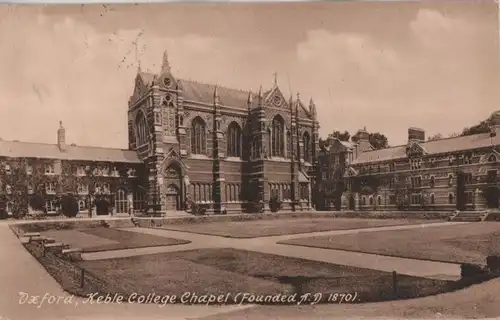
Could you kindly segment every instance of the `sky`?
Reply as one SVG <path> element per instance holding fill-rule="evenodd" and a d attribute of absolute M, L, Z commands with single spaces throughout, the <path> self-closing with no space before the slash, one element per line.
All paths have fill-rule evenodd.
<path fill-rule="evenodd" d="M 365 126 L 369 132 L 381 132 L 388 137 L 390 146 L 406 143 L 408 127 L 422 127 L 428 136 L 440 133 L 445 136 L 477 123 L 500 108 L 500 69 L 498 8 L 494 1 L 458 1 L 288 3 L 276 4 L 188 4 L 96 5 L 0 5 L 0 137 L 5 140 L 55 143 L 60 120 L 66 128 L 68 143 L 107 147 L 127 148 L 127 108 L 139 62 L 143 70 L 159 72 L 163 53 L 166 49 L 175 77 L 257 92 L 259 86 L 270 89 L 276 71 L 279 86 L 286 96 L 299 94 L 305 103 L 312 97 L 316 104 L 322 137 L 335 130 L 354 132 Z"/>

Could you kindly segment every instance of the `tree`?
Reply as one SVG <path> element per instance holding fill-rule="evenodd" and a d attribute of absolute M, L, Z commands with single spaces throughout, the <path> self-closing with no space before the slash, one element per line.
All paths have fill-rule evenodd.
<path fill-rule="evenodd" d="M 349 141 L 349 140 L 351 136 L 349 132 L 348 131 L 344 131 L 343 133 L 339 131 L 334 131 L 333 133 L 329 135 L 329 137 L 336 138 L 340 140 L 341 141 Z"/>
<path fill-rule="evenodd" d="M 79 211 L 78 201 L 76 199 L 72 194 L 65 194 L 60 197 L 60 207 L 63 214 L 67 217 L 76 217 Z"/>
<path fill-rule="evenodd" d="M 450 134 L 449 133 L 448 138 L 453 138 L 461 136 L 461 134 L 456 132 Z"/>
<path fill-rule="evenodd" d="M 370 144 L 375 148 L 373 149 L 381 149 L 389 147 L 388 142 L 388 140 L 386 136 L 378 132 L 374 132 L 376 133 L 370 133 L 369 136 L 369 140 Z"/>
<path fill-rule="evenodd" d="M 490 126 L 492 123 L 492 118 L 490 117 L 487 119 L 482 121 L 478 124 L 471 127 L 465 128 L 463 130 L 461 134 L 459 135 L 464 136 L 490 132 Z"/>
<path fill-rule="evenodd" d="M 440 140 L 444 138 L 442 134 L 438 133 L 432 136 L 428 137 L 427 141 L 431 141 Z"/>
<path fill-rule="evenodd" d="M 32 194 L 29 201 L 29 204 L 32 209 L 38 211 L 45 211 L 46 208 L 45 207 L 46 204 L 45 199 L 42 193 L 41 192 L 37 192 L 33 194 Z"/>

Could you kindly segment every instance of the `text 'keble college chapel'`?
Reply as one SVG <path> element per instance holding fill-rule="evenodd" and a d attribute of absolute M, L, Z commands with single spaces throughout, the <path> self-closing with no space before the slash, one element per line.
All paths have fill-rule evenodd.
<path fill-rule="evenodd" d="M 146 169 L 147 208 L 149 212 L 164 213 L 187 210 L 190 203 L 206 204 L 209 211 L 220 212 L 269 210 L 269 202 L 273 197 L 281 199 L 283 210 L 307 210 L 311 208 L 311 187 L 313 176 L 313 164 L 318 146 L 318 125 L 315 105 L 311 99 L 307 108 L 298 96 L 286 99 L 280 90 L 275 77 L 274 86 L 268 90 L 259 89 L 257 93 L 178 79 L 172 71 L 165 51 L 160 74 L 154 74 L 138 71 L 135 82 L 135 90 L 129 101 L 128 119 L 129 148 L 136 152 Z"/>

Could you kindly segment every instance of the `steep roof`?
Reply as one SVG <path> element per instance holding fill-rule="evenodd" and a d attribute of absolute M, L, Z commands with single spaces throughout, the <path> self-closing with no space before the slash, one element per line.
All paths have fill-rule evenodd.
<path fill-rule="evenodd" d="M 500 128 L 495 128 L 496 135 L 492 138 L 489 133 L 484 133 L 473 135 L 456 137 L 430 141 L 419 143 L 428 155 L 464 151 L 474 149 L 489 147 L 493 145 L 500 145 Z M 399 159 L 407 157 L 406 152 L 407 145 L 402 145 L 393 147 L 364 152 L 360 154 L 358 158 L 353 161 L 353 165 L 373 162 Z"/>
<path fill-rule="evenodd" d="M 184 99 L 198 102 L 202 102 L 211 104 L 214 100 L 214 92 L 216 85 L 203 83 L 191 80 L 177 79 L 175 80 L 182 85 Z M 219 96 L 221 104 L 232 107 L 243 109 L 248 109 L 247 101 L 250 91 L 217 86 Z M 139 72 L 139 74 L 144 83 L 149 86 L 152 84 L 155 74 L 147 72 Z M 300 105 L 299 114 L 301 118 L 309 118 L 309 112 L 300 101 Z M 266 99 L 276 90 L 276 86 L 263 93 L 263 98 Z M 252 97 L 253 101 L 258 101 L 258 92 L 252 92 Z"/>
<path fill-rule="evenodd" d="M 61 151 L 57 145 L 53 144 L 49 144 L 9 141 L 0 141 L 0 157 L 23 158 L 56 159 L 61 160 L 95 161 L 110 162 L 135 163 L 142 163 L 134 151 L 128 150 L 109 148 L 67 145 L 65 152 Z"/>
<path fill-rule="evenodd" d="M 214 99 L 214 91 L 216 86 L 211 84 L 207 84 L 186 80 L 178 80 L 183 85 L 183 96 L 185 100 L 188 100 L 200 102 L 213 103 Z M 244 109 L 248 109 L 247 100 L 248 102 L 249 91 L 240 90 L 217 86 L 217 88 L 221 104 L 228 106 Z M 254 102 L 258 99 L 258 95 L 252 93 Z"/>

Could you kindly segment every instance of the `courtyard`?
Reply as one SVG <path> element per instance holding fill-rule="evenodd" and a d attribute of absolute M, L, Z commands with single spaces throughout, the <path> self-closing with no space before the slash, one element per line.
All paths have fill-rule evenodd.
<path fill-rule="evenodd" d="M 376 227 L 409 225 L 438 222 L 437 220 L 393 219 L 369 219 L 347 218 L 316 218 L 312 219 L 297 218 L 293 219 L 275 219 L 265 220 L 229 222 L 216 222 L 192 224 L 168 225 L 162 226 L 163 229 L 233 238 L 253 238 L 306 233 L 341 230 L 363 229 Z"/>
<path fill-rule="evenodd" d="M 286 240 L 279 243 L 290 245 L 351 251 L 407 258 L 458 263 L 465 263 L 484 264 L 487 256 L 492 255 L 500 255 L 500 224 L 496 222 L 482 222 L 480 223 L 454 224 L 440 227 L 436 229 L 432 228 L 420 228 L 412 229 L 355 233 L 351 234 L 311 237 Z"/>
<path fill-rule="evenodd" d="M 146 295 L 152 292 L 158 295 L 181 296 L 188 291 L 198 296 L 230 294 L 233 299 L 240 292 L 248 292 L 260 295 L 322 293 L 321 303 L 331 294 L 340 293 L 356 295 L 356 300 L 350 303 L 361 303 L 364 309 L 371 305 L 363 303 L 405 299 L 410 301 L 443 296 L 460 288 L 460 265 L 454 262 L 472 261 L 484 263 L 485 254 L 490 253 L 496 242 L 489 243 L 500 230 L 496 223 L 462 223 L 422 220 L 331 218 L 320 217 L 316 218 L 290 218 L 235 222 L 219 222 L 172 224 L 165 223 L 160 227 L 104 227 L 45 230 L 40 233 L 72 246 L 83 249 L 83 261 L 73 262 L 77 268 L 82 268 L 100 284 L 100 294 L 112 293 Z M 66 292 L 80 296 L 93 292 L 94 286 L 85 284 L 82 288 L 77 274 L 63 270 L 48 258 L 38 260 Z M 207 314 L 216 314 L 233 304 L 235 313 L 228 313 L 238 318 L 247 314 L 239 300 L 231 299 Z M 281 311 L 279 306 L 250 306 L 248 314 L 263 317 L 263 312 L 287 312 L 298 307 L 288 306 Z M 327 311 L 332 305 L 316 306 L 335 315 L 338 309 Z M 353 249 L 363 249 L 364 253 L 349 250 L 345 243 L 350 243 Z M 446 254 L 454 259 L 431 259 Z M 397 290 L 394 290 L 393 270 L 396 272 Z M 398 248 L 393 255 L 387 248 Z M 409 253 L 404 255 L 406 247 Z"/>
<path fill-rule="evenodd" d="M 166 246 L 186 244 L 191 241 L 138 233 L 126 230 L 111 228 L 88 228 L 90 229 L 51 230 L 42 232 L 41 235 L 49 237 L 55 240 L 69 245 L 74 248 L 79 248 L 86 252 L 97 252 L 113 250 L 131 249 L 147 247 Z"/>

